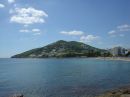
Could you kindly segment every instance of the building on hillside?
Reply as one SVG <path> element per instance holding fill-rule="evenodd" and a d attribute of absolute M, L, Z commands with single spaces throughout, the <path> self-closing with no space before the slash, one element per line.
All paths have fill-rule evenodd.
<path fill-rule="evenodd" d="M 128 52 L 125 48 L 119 47 L 115 47 L 109 50 L 112 55 L 116 57 L 119 56 L 125 56 L 127 52 L 128 54 Z"/>
<path fill-rule="evenodd" d="M 127 55 L 126 53 L 127 57 L 130 57 L 130 49 L 127 49 Z"/>

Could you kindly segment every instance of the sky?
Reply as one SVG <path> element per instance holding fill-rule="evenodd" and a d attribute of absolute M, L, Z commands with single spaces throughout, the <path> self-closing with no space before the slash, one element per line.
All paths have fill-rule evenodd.
<path fill-rule="evenodd" d="M 78 41 L 83 42 L 92 46 L 104 49 L 111 48 L 117 46 L 121 46 L 126 48 L 130 48 L 130 43 L 129 45 L 130 39 L 130 0 L 0 0 L 0 58 L 6 58 L 19 53 L 35 48 L 42 47 L 50 43 L 52 43 L 58 40 L 74 41 Z"/>

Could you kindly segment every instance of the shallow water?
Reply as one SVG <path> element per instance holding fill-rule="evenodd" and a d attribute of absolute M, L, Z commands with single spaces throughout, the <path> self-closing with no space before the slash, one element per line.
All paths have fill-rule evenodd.
<path fill-rule="evenodd" d="M 0 59 L 0 97 L 7 97 L 13 94 L 21 93 L 25 95 L 25 97 L 83 97 L 91 95 L 97 95 L 104 92 L 105 91 L 109 90 L 130 84 L 130 62 L 121 61 L 101 60 L 94 59 L 90 58 L 91 59 L 81 58 L 66 58 L 62 59 Z"/>

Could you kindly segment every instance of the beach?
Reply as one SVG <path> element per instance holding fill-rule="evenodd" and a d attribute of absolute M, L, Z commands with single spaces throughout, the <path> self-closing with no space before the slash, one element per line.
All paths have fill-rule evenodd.
<path fill-rule="evenodd" d="M 107 60 L 112 60 L 125 61 L 130 61 L 130 57 L 98 57 L 95 59 Z"/>

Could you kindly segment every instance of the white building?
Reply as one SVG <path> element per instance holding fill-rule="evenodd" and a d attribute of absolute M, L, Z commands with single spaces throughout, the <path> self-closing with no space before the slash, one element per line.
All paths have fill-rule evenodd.
<path fill-rule="evenodd" d="M 123 56 L 127 54 L 125 53 L 128 53 L 126 49 L 121 47 L 115 47 L 111 49 L 110 48 L 110 53 L 114 56 Z"/>

